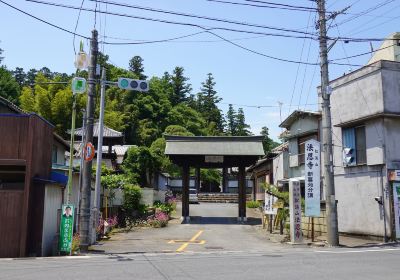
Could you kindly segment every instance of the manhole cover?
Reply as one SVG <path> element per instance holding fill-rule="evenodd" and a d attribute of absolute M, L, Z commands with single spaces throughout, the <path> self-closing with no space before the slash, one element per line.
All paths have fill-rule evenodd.
<path fill-rule="evenodd" d="M 214 250 L 219 249 L 223 249 L 223 247 L 217 246 L 207 246 L 204 248 L 209 249 L 213 249 Z"/>

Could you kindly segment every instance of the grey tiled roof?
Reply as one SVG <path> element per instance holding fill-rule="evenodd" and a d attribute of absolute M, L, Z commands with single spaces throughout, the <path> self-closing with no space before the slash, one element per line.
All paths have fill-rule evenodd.
<path fill-rule="evenodd" d="M 165 155 L 204 155 L 233 156 L 239 155 L 248 156 L 260 156 L 264 154 L 262 143 L 263 136 L 197 136 L 192 137 L 180 136 L 171 136 L 165 135 L 166 141 Z"/>
<path fill-rule="evenodd" d="M 110 138 L 118 138 L 123 137 L 123 133 L 112 129 L 104 125 L 103 130 L 103 137 Z M 99 131 L 99 123 L 97 120 L 94 124 L 93 129 L 93 135 L 94 137 L 98 137 Z M 82 128 L 79 128 L 75 130 L 75 135 L 78 136 L 82 136 Z M 71 131 L 67 132 L 70 133 L 70 132 Z"/>

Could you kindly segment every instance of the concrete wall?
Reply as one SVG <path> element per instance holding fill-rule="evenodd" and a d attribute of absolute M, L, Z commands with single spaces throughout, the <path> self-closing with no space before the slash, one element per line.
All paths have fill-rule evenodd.
<path fill-rule="evenodd" d="M 366 235 L 383 236 L 384 230 L 383 217 L 381 213 L 381 206 L 373 199 L 381 194 L 380 187 L 380 175 L 379 171 L 368 171 L 366 166 L 352 173 L 348 172 L 344 174 L 336 174 L 335 177 L 336 197 L 338 200 L 338 209 L 339 231 L 349 233 Z"/>
<path fill-rule="evenodd" d="M 331 106 L 332 122 L 333 126 L 343 123 L 367 117 L 384 112 L 384 106 L 381 73 L 376 67 L 368 67 L 355 72 L 330 83 L 333 90 L 331 97 Z"/>
<path fill-rule="evenodd" d="M 385 142 L 385 155 L 387 167 L 389 169 L 400 169 L 400 119 L 393 119 L 385 118 L 384 120 L 385 128 L 385 132 L 384 136 Z"/>
<path fill-rule="evenodd" d="M 151 188 L 142 188 L 142 197 L 140 203 L 142 204 L 149 205 L 153 205 L 154 202 L 158 200 L 159 201 L 164 202 L 165 200 L 165 195 L 166 191 L 158 191 Z"/>
<path fill-rule="evenodd" d="M 278 181 L 288 178 L 289 174 L 289 155 L 287 151 L 283 151 L 283 152 L 273 159 L 273 183 L 276 187 L 278 185 Z"/>
<path fill-rule="evenodd" d="M 383 236 L 384 232 L 383 215 L 383 208 L 373 199 L 382 195 L 385 199 L 387 219 L 387 230 L 389 236 L 390 230 L 388 185 L 386 174 L 387 168 L 400 168 L 400 151 L 399 147 L 400 131 L 400 118 L 393 115 L 400 114 L 400 63 L 382 61 L 373 65 L 377 67 L 367 67 L 357 71 L 331 82 L 333 90 L 331 97 L 333 142 L 334 146 L 334 157 L 336 198 L 338 202 L 339 231 L 357 234 Z M 347 125 L 351 126 L 356 125 L 365 125 L 367 164 L 349 167 L 343 167 L 342 156 L 342 124 Z M 376 114 L 391 114 L 393 116 L 383 117 Z M 384 189 L 382 194 L 382 184 Z"/>
<path fill-rule="evenodd" d="M 380 60 L 391 60 L 400 62 L 400 46 L 397 45 L 395 41 L 391 40 L 385 40 L 380 47 L 381 50 L 378 51 L 374 53 L 374 54 L 368 63 L 369 64 L 376 62 Z M 400 33 L 398 32 L 393 34 L 388 38 L 395 38 L 399 39 L 400 37 Z"/>
<path fill-rule="evenodd" d="M 49 184 L 45 186 L 44 216 L 43 219 L 42 252 L 42 256 L 50 256 L 55 254 L 58 248 L 58 244 L 57 233 L 59 231 L 58 226 L 59 216 L 61 212 L 62 198 L 62 191 L 60 185 Z"/>
<path fill-rule="evenodd" d="M 65 154 L 65 146 L 60 143 L 56 141 L 54 141 L 53 144 L 57 149 L 57 159 L 56 164 L 61 165 L 65 165 L 66 161 Z"/>

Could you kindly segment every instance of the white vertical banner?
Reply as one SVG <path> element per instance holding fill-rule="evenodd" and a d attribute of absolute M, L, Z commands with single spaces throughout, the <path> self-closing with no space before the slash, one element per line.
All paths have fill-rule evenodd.
<path fill-rule="evenodd" d="M 265 196 L 264 213 L 266 214 L 273 215 L 277 215 L 277 208 L 275 208 L 273 207 L 276 202 L 277 202 L 278 198 L 270 194 L 266 191 L 265 192 Z"/>
<path fill-rule="evenodd" d="M 320 217 L 320 142 L 312 139 L 305 142 L 305 216 L 310 217 Z"/>
<path fill-rule="evenodd" d="M 393 199 L 394 211 L 395 223 L 396 235 L 396 239 L 400 239 L 400 182 L 394 182 L 393 185 Z"/>
<path fill-rule="evenodd" d="M 290 237 L 292 243 L 302 243 L 301 216 L 301 199 L 300 180 L 289 180 L 289 192 L 290 226 Z"/>

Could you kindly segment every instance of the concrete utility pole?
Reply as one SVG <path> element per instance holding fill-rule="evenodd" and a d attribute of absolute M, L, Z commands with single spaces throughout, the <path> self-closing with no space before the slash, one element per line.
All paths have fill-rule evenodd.
<path fill-rule="evenodd" d="M 318 0 L 319 23 L 320 37 L 319 39 L 320 45 L 321 87 L 322 103 L 322 133 L 324 157 L 324 177 L 323 181 L 326 192 L 326 203 L 327 225 L 327 239 L 329 246 L 339 246 L 338 226 L 337 209 L 335 195 L 333 161 L 331 121 L 330 102 L 330 90 L 328 90 L 329 83 L 328 60 L 327 38 L 326 33 L 326 17 L 325 0 Z"/>
<path fill-rule="evenodd" d="M 83 167 L 82 195 L 81 199 L 80 232 L 80 248 L 82 252 L 87 252 L 90 244 L 90 234 L 91 200 L 91 188 L 92 166 L 92 161 L 86 161 L 85 159 Z M 98 32 L 94 29 L 92 32 L 92 37 L 90 43 L 90 61 L 88 69 L 88 92 L 86 112 L 87 114 L 86 128 L 85 145 L 93 142 L 93 133 L 94 111 L 94 99 L 96 82 L 95 79 L 95 73 L 97 61 L 98 49 Z"/>
<path fill-rule="evenodd" d="M 105 98 L 106 76 L 106 71 L 105 67 L 102 68 L 101 85 L 100 108 L 99 121 L 98 138 L 97 151 L 96 174 L 95 184 L 95 188 L 94 207 L 95 213 L 94 217 L 96 222 L 93 227 L 92 240 L 93 244 L 96 240 L 96 233 L 97 221 L 99 221 L 100 213 L 100 203 L 101 181 L 101 171 L 102 155 L 103 135 L 104 109 Z"/>

